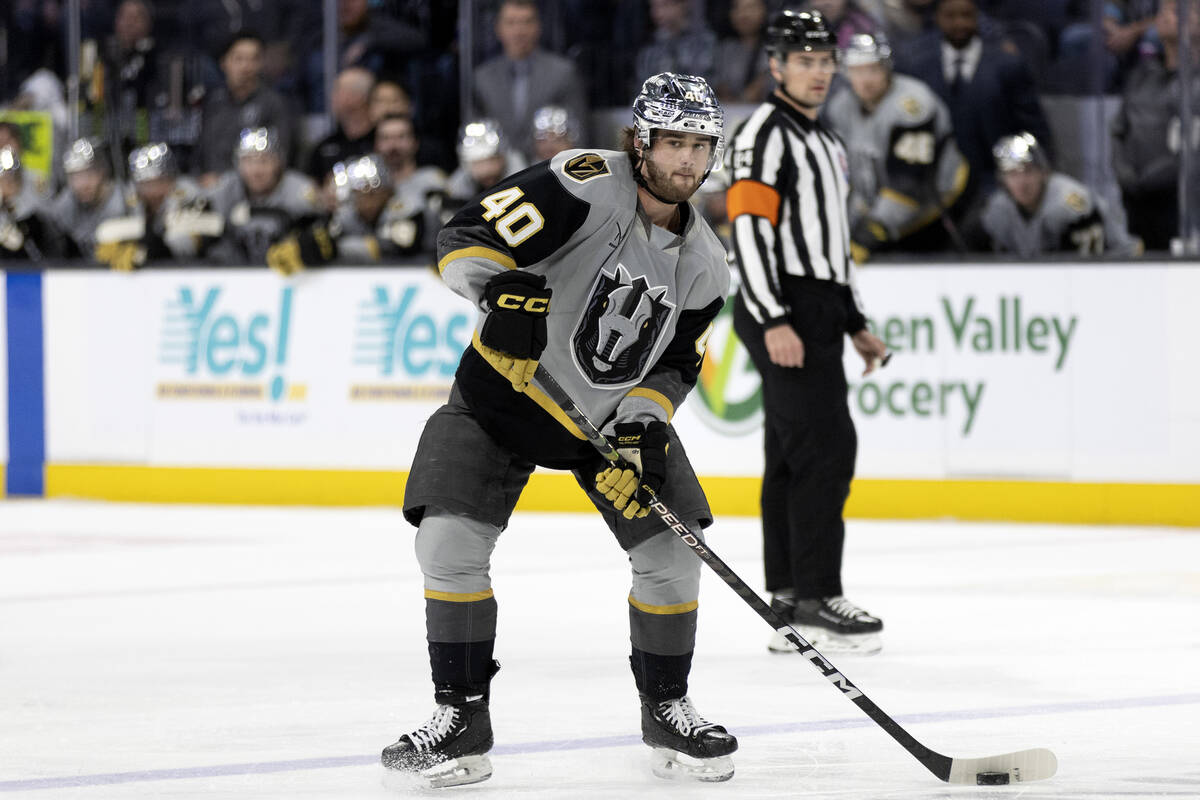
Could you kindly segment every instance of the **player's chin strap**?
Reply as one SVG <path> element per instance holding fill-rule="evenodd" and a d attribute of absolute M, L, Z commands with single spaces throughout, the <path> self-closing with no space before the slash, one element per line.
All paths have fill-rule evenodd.
<path fill-rule="evenodd" d="M 966 759 L 949 757 L 927 748 L 884 712 L 778 614 L 720 558 L 670 509 L 647 487 L 643 487 L 648 496 L 648 507 L 670 531 L 674 533 L 763 619 L 797 648 L 805 659 L 941 781 L 963 784 L 1022 782 L 1045 779 L 1055 775 L 1058 760 L 1050 750 L 1040 748 L 987 757 Z M 534 381 L 579 429 L 602 456 L 611 463 L 621 458 L 611 443 L 589 419 L 558 382 L 539 364 L 534 374 Z"/>

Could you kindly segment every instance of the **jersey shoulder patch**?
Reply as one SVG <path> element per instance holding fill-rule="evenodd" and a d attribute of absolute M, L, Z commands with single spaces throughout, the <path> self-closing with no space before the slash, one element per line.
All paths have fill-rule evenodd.
<path fill-rule="evenodd" d="M 582 183 L 595 178 L 611 174 L 607 161 L 604 157 L 597 153 L 587 152 L 575 156 L 566 161 L 562 169 L 564 174 L 577 182 Z"/>
<path fill-rule="evenodd" d="M 1064 203 L 1068 208 L 1077 213 L 1083 213 L 1088 210 L 1089 204 L 1085 196 L 1077 191 L 1069 191 L 1064 198 Z"/>

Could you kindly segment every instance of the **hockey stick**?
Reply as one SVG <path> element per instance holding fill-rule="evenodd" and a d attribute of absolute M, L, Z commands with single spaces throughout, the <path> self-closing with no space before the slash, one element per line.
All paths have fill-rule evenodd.
<path fill-rule="evenodd" d="M 981 758 L 952 758 L 933 751 L 918 741 L 872 701 L 781 617 L 721 559 L 706 546 L 653 492 L 649 492 L 649 508 L 706 564 L 767 622 L 796 647 L 807 661 L 939 779 L 948 783 L 989 785 L 1041 780 L 1053 776 L 1057 768 L 1056 756 L 1049 750 L 1040 748 Z M 534 380 L 578 428 L 602 456 L 611 463 L 621 459 L 612 445 L 543 366 L 538 365 Z"/>

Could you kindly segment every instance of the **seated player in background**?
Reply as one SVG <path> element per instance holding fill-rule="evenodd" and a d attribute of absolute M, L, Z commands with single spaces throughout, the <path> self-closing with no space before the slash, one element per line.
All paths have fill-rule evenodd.
<path fill-rule="evenodd" d="M 335 166 L 333 173 L 339 201 L 330 229 L 335 240 L 339 258 L 350 261 L 372 262 L 419 254 L 425 239 L 425 208 L 422 202 L 410 203 L 406 197 L 398 192 L 389 171 L 378 154 L 372 154 Z"/>
<path fill-rule="evenodd" d="M 94 141 L 84 138 L 74 142 L 62 161 L 68 184 L 52 201 L 47 216 L 62 237 L 63 255 L 69 258 L 92 258 L 96 256 L 97 244 L 119 241 L 120 231 L 104 236 L 104 242 L 98 234 L 100 225 L 107 220 L 129 217 L 135 206 L 127 196 L 121 184 L 113 180 L 108 162 Z"/>
<path fill-rule="evenodd" d="M 58 256 L 58 238 L 54 233 L 53 228 L 43 217 L 40 195 L 34 187 L 34 182 L 26 178 L 17 151 L 4 146 L 0 151 L 0 260 L 23 260 L 38 262 Z"/>
<path fill-rule="evenodd" d="M 224 174 L 210 196 L 212 210 L 222 218 L 223 230 L 221 240 L 212 246 L 210 254 L 225 264 L 266 265 L 268 249 L 293 231 L 323 216 L 316 184 L 302 173 L 285 168 L 284 155 L 274 131 L 264 128 L 242 130 L 236 150 L 236 168 Z"/>
<path fill-rule="evenodd" d="M 494 120 L 484 119 L 470 122 L 463 126 L 458 145 L 459 166 L 450 176 L 447 186 L 447 201 L 442 219 L 446 220 L 462 205 L 477 194 L 497 184 L 501 179 L 518 171 L 526 166 L 524 159 L 515 151 L 511 149 L 499 126 Z"/>
<path fill-rule="evenodd" d="M 436 248 L 436 234 L 441 222 L 441 215 L 446 193 L 447 179 L 445 173 L 435 166 L 418 166 L 417 158 L 421 143 L 418 137 L 411 117 L 400 115 L 387 115 L 376 122 L 375 150 L 390 173 L 396 195 L 407 207 L 424 209 L 420 239 L 420 251 L 432 253 Z"/>
<path fill-rule="evenodd" d="M 417 528 L 416 551 L 425 579 L 427 636 L 436 710 L 431 719 L 382 751 L 388 781 L 416 774 L 433 787 L 474 783 L 491 776 L 490 685 L 500 665 L 493 658 L 498 610 L 489 575 L 491 554 L 535 466 L 572 471 L 627 554 L 634 584 L 628 598 L 634 684 L 640 696 L 642 740 L 655 749 L 655 775 L 717 781 L 732 778 L 736 737 L 701 717 L 687 694 L 694 648 L 701 564 L 694 554 L 648 507 L 646 488 L 661 494 L 699 539 L 713 515 L 669 419 L 696 383 L 710 328 L 725 299 L 730 279 L 723 248 L 689 199 L 721 158 L 724 113 L 702 78 L 664 73 L 648 79 L 636 98 L 623 152 L 570 150 L 502 181 L 464 205 L 439 235 L 439 266 L 446 284 L 479 308 L 479 325 L 460 363 L 448 402 L 427 420 L 405 490 L 404 515 Z M 626 462 L 617 466 L 601 459 L 580 431 L 538 387 L 534 375 L 540 361 L 612 440 Z M 579 717 L 584 705 L 563 712 Z"/>
<path fill-rule="evenodd" d="M 1103 201 L 1085 185 L 1066 175 L 1052 170 L 1045 153 L 1031 133 L 1022 133 L 1001 138 L 993 150 L 1001 186 L 988 198 L 977 226 L 972 226 L 971 237 L 977 248 L 1011 253 L 1026 258 L 1057 252 L 1073 252 L 1083 255 L 1139 255 L 1142 250 L 1141 242 L 1114 223 Z"/>
<path fill-rule="evenodd" d="M 938 223 L 946 210 L 959 199 L 967 183 L 969 168 L 954 141 L 949 112 L 944 104 L 921 80 L 893 72 L 891 48 L 882 34 L 856 34 L 843 51 L 844 65 L 850 88 L 832 96 L 824 109 L 828 123 L 845 142 L 850 165 L 851 196 L 850 201 L 851 246 L 856 263 L 862 263 L 878 250 L 925 252 L 947 249 L 947 229 Z"/>

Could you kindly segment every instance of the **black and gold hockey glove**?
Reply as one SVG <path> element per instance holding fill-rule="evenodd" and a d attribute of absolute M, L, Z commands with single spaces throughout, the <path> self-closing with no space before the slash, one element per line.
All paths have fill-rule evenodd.
<path fill-rule="evenodd" d="M 115 271 L 130 272 L 145 263 L 147 252 L 141 242 L 133 241 L 120 241 L 118 242 L 106 242 L 97 244 L 94 255 L 96 260 L 107 265 Z"/>
<path fill-rule="evenodd" d="M 643 518 L 649 513 L 649 495 L 659 493 L 666 478 L 668 440 L 666 424 L 658 420 L 647 423 L 620 423 L 615 426 L 615 435 L 610 439 L 622 460 L 611 464 L 596 475 L 596 488 L 626 519 Z"/>
<path fill-rule="evenodd" d="M 479 335 L 480 352 L 490 365 L 511 382 L 513 389 L 523 393 L 533 376 L 547 341 L 546 323 L 552 291 L 545 286 L 545 277 L 518 270 L 511 270 L 491 277 L 484 286 L 484 298 L 489 310 Z"/>
<path fill-rule="evenodd" d="M 882 223 L 868 217 L 863 217 L 856 223 L 851 232 L 851 254 L 857 264 L 864 264 L 874 252 L 887 243 L 889 237 L 887 229 Z"/>
<path fill-rule="evenodd" d="M 274 270 L 284 275 L 292 275 L 309 266 L 327 263 L 337 257 L 336 242 L 326 227 L 319 222 L 304 226 L 284 237 L 268 249 L 266 257 L 267 265 Z"/>

